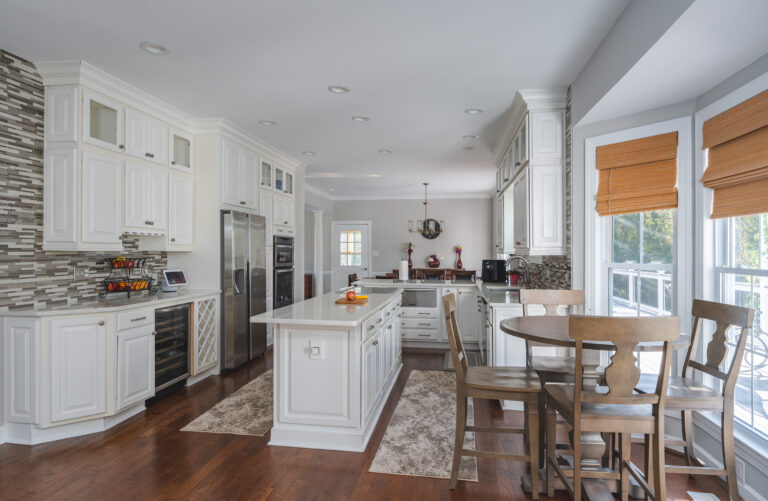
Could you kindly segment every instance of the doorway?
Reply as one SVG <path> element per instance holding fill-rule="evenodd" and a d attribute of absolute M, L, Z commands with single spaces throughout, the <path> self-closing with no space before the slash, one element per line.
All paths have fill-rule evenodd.
<path fill-rule="evenodd" d="M 368 277 L 371 266 L 371 221 L 334 221 L 332 225 L 332 279 L 333 291 L 347 286 L 349 274 L 355 274 L 360 278 Z"/>

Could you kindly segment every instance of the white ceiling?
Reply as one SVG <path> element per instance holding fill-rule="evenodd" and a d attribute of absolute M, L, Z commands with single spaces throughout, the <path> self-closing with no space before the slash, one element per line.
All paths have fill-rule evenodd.
<path fill-rule="evenodd" d="M 626 5 L 627 0 L 547 0 L 490 0 L 479 2 L 460 0 L 342 0 L 221 1 L 199 0 L 132 0 L 128 2 L 37 0 L 2 0 L 0 19 L 0 47 L 32 61 L 82 59 L 192 115 L 226 118 L 307 164 L 307 183 L 335 196 L 421 195 L 423 181 L 429 181 L 432 194 L 476 194 L 493 192 L 494 169 L 489 156 L 503 126 L 504 115 L 518 89 L 565 87 L 572 81 Z M 137 48 L 140 41 L 150 41 L 169 47 L 169 55 L 153 57 Z M 351 88 L 350 94 L 334 95 L 325 89 L 332 84 Z M 473 107 L 485 109 L 482 115 L 468 116 L 462 110 Z M 352 115 L 370 116 L 370 123 L 353 123 Z M 275 120 L 279 125 L 265 128 L 259 120 Z M 480 140 L 462 140 L 466 134 L 479 134 Z M 317 157 L 302 156 L 306 150 L 317 151 Z M 480 147 L 478 151 L 464 151 L 470 144 Z M 380 148 L 394 151 L 389 155 L 378 154 Z"/>
<path fill-rule="evenodd" d="M 719 0 L 696 0 L 669 29 L 598 103 L 579 121 L 580 125 L 628 115 L 694 99 L 768 52 L 768 30 L 765 26 L 768 15 L 768 0 L 740 0 L 736 3 Z"/>

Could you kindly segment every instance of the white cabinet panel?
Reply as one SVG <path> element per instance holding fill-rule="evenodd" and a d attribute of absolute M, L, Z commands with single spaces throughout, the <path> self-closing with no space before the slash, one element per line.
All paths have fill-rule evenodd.
<path fill-rule="evenodd" d="M 271 194 L 261 191 L 259 201 L 259 214 L 265 217 L 266 223 L 266 230 L 267 246 L 272 247 L 273 228 L 274 206 L 274 198 Z M 267 263 L 272 263 L 269 259 Z"/>
<path fill-rule="evenodd" d="M 563 141 L 564 119 L 564 112 L 559 111 L 537 111 L 531 112 L 532 141 L 532 157 L 533 161 L 547 160 L 560 161 L 563 156 Z"/>
<path fill-rule="evenodd" d="M 168 219 L 168 175 L 165 170 L 158 168 L 149 168 L 147 178 L 147 197 L 146 208 L 147 206 L 146 221 L 151 221 L 150 228 L 157 230 L 163 230 L 167 229 Z"/>
<path fill-rule="evenodd" d="M 168 128 L 161 122 L 147 116 L 146 138 L 147 148 L 149 155 L 149 160 L 165 166 L 169 163 Z"/>
<path fill-rule="evenodd" d="M 213 297 L 196 301 L 195 306 L 194 345 L 192 375 L 196 375 L 215 366 L 218 362 L 218 334 L 219 332 L 217 298 Z"/>
<path fill-rule="evenodd" d="M 106 329 L 104 316 L 51 319 L 51 422 L 102 414 L 106 411 Z"/>
<path fill-rule="evenodd" d="M 474 290 L 469 291 L 463 289 L 458 291 L 457 305 L 459 325 L 459 330 L 463 341 L 480 341 L 482 327 L 477 294 Z"/>
<path fill-rule="evenodd" d="M 166 171 L 160 168 L 156 168 L 134 161 L 127 161 L 125 168 L 125 198 L 124 211 L 125 227 L 138 228 L 162 231 L 167 228 L 168 196 L 168 175 Z"/>
<path fill-rule="evenodd" d="M 82 171 L 82 241 L 86 243 L 108 243 L 121 244 L 120 236 L 122 232 L 122 160 L 114 156 L 85 150 L 83 154 Z"/>
<path fill-rule="evenodd" d="M 526 168 L 518 174 L 513 183 L 514 227 L 513 231 L 516 251 L 519 249 L 524 249 L 528 247 L 528 212 L 529 208 L 528 191 L 528 169 Z"/>
<path fill-rule="evenodd" d="M 79 95 L 79 91 L 78 87 L 51 87 L 46 89 L 45 94 L 45 138 L 47 142 L 66 141 L 74 142 L 78 140 Z"/>
<path fill-rule="evenodd" d="M 118 333 L 117 354 L 117 410 L 119 411 L 131 405 L 141 402 L 154 395 L 155 381 L 155 370 L 154 363 L 155 351 L 153 329 L 154 325 L 122 331 Z"/>
<path fill-rule="evenodd" d="M 560 164 L 554 165 L 535 165 L 531 167 L 530 191 L 533 208 L 531 212 L 531 249 L 532 253 L 544 254 L 549 249 L 556 251 L 563 247 L 563 219 L 562 168 Z"/>
<path fill-rule="evenodd" d="M 135 162 L 127 161 L 125 167 L 125 195 L 124 214 L 125 226 L 132 227 L 145 227 L 146 200 L 147 170 L 144 166 Z"/>
<path fill-rule="evenodd" d="M 168 129 L 162 122 L 129 108 L 126 111 L 126 137 L 125 150 L 130 155 L 164 165 L 168 164 Z"/>
<path fill-rule="evenodd" d="M 47 147 L 45 154 L 44 179 L 44 246 L 50 244 L 63 243 L 75 245 L 78 239 L 78 225 L 80 188 L 78 159 L 77 148 L 61 148 Z"/>
<path fill-rule="evenodd" d="M 39 423 L 39 411 L 40 383 L 38 375 L 40 370 L 40 323 L 39 319 L 7 317 L 4 322 L 3 331 L 4 349 L 6 364 L 4 368 L 4 388 L 6 416 L 9 421 L 21 423 Z"/>
<path fill-rule="evenodd" d="M 241 197 L 241 186 L 240 182 L 241 178 L 240 149 L 238 145 L 231 141 L 224 139 L 222 142 L 222 157 L 221 202 L 225 204 L 238 205 L 244 205 L 245 201 Z"/>
<path fill-rule="evenodd" d="M 258 195 L 259 192 L 258 187 L 259 157 L 257 153 L 245 147 L 242 152 L 241 160 L 243 164 L 243 185 L 245 205 L 249 208 L 256 210 L 259 208 Z"/>
<path fill-rule="evenodd" d="M 362 348 L 363 355 L 362 366 L 363 402 L 363 423 L 372 414 L 379 388 L 379 369 L 379 351 L 378 347 L 379 343 L 379 337 L 378 334 L 368 339 L 364 344 Z"/>
<path fill-rule="evenodd" d="M 193 178 L 181 174 L 171 173 L 169 177 L 169 215 L 168 228 L 169 248 L 176 246 L 182 247 L 194 245 L 194 183 Z"/>

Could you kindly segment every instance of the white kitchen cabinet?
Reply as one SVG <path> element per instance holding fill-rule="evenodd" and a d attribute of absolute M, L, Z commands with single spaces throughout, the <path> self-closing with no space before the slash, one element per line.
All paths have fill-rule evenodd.
<path fill-rule="evenodd" d="M 294 227 L 295 223 L 295 218 L 294 203 L 293 199 L 289 199 L 284 197 L 276 196 L 274 199 L 273 224 L 283 226 Z"/>
<path fill-rule="evenodd" d="M 191 375 L 197 375 L 216 366 L 219 362 L 218 349 L 219 343 L 218 302 L 216 296 L 200 299 L 194 302 L 194 328 L 192 362 Z"/>
<path fill-rule="evenodd" d="M 105 316 L 97 315 L 86 317 L 52 319 L 50 323 L 51 363 L 50 381 L 51 391 L 51 422 L 60 421 L 106 413 L 106 337 Z"/>
<path fill-rule="evenodd" d="M 505 197 L 501 196 L 495 199 L 494 204 L 493 222 L 494 222 L 494 247 L 496 255 L 504 252 L 504 207 Z"/>
<path fill-rule="evenodd" d="M 5 358 L 4 377 L 4 400 L 7 419 L 12 422 L 25 423 L 39 423 L 40 405 L 39 399 L 40 395 L 40 320 L 33 318 L 23 318 L 7 317 L 1 325 Z"/>
<path fill-rule="evenodd" d="M 167 171 L 134 161 L 127 161 L 125 167 L 125 186 L 124 223 L 127 228 L 161 231 L 167 230 L 168 214 L 168 176 Z"/>
<path fill-rule="evenodd" d="M 294 192 L 294 177 L 292 173 L 286 171 L 284 177 L 285 175 L 284 184 L 284 188 L 283 193 L 292 196 Z"/>
<path fill-rule="evenodd" d="M 120 238 L 122 231 L 122 195 L 123 167 L 121 158 L 109 154 L 85 150 L 83 154 L 82 165 L 82 242 L 89 243 L 122 245 Z"/>
<path fill-rule="evenodd" d="M 84 89 L 83 93 L 82 116 L 82 140 L 87 143 L 114 151 L 122 151 L 125 147 L 124 143 L 123 118 L 123 106 L 118 102 Z"/>
<path fill-rule="evenodd" d="M 168 233 L 168 250 L 183 250 L 191 248 L 194 244 L 194 179 L 183 174 L 172 172 L 169 176 L 169 210 Z"/>
<path fill-rule="evenodd" d="M 279 167 L 274 167 L 274 180 L 273 189 L 278 192 L 282 193 L 284 190 L 284 170 Z"/>
<path fill-rule="evenodd" d="M 78 243 L 80 204 L 79 161 L 78 150 L 72 146 L 46 147 L 44 167 L 44 221 L 43 248 L 53 250 L 57 246 L 74 246 Z"/>
<path fill-rule="evenodd" d="M 259 157 L 257 153 L 249 149 L 245 148 L 241 152 L 241 161 L 243 165 L 244 172 L 243 176 L 244 180 L 244 197 L 246 207 L 256 210 L 259 208 L 258 196 L 259 194 L 258 186 L 259 164 Z"/>
<path fill-rule="evenodd" d="M 259 215 L 264 216 L 266 223 L 266 231 L 267 245 L 268 249 L 272 247 L 274 212 L 274 198 L 272 194 L 264 191 L 261 191 L 259 195 Z M 271 262 L 268 258 L 268 263 L 272 263 Z"/>
<path fill-rule="evenodd" d="M 475 288 L 462 288 L 458 290 L 457 305 L 459 329 L 463 341 L 475 342 L 480 341 L 482 333 L 482 321 L 478 304 L 478 296 Z"/>
<path fill-rule="evenodd" d="M 258 209 L 258 186 L 259 158 L 257 153 L 228 139 L 222 139 L 221 203 L 240 208 Z"/>
<path fill-rule="evenodd" d="M 193 140 L 192 136 L 188 134 L 175 129 L 169 129 L 169 153 L 170 167 L 179 170 L 190 173 L 193 169 Z"/>
<path fill-rule="evenodd" d="M 154 396 L 155 391 L 155 348 L 153 328 L 153 323 L 145 326 L 121 331 L 117 335 L 117 390 L 116 394 L 117 400 L 116 410 L 120 411 L 132 405 L 143 401 Z"/>
<path fill-rule="evenodd" d="M 273 173 L 273 167 L 272 162 L 264 159 L 262 159 L 259 177 L 260 181 L 260 188 L 272 190 L 273 188 L 272 184 L 274 176 Z"/>
<path fill-rule="evenodd" d="M 167 165 L 169 161 L 168 150 L 168 128 L 160 121 L 132 109 L 128 108 L 125 114 L 126 129 L 125 136 L 125 149 L 127 154 L 163 165 Z"/>
<path fill-rule="evenodd" d="M 362 350 L 362 360 L 363 412 L 364 420 L 371 415 L 376 402 L 379 388 L 379 333 L 372 335 L 363 345 Z"/>
<path fill-rule="evenodd" d="M 562 253 L 565 244 L 564 237 L 563 219 L 564 215 L 562 185 L 563 187 L 562 172 L 563 168 L 560 164 L 548 165 L 531 164 L 530 169 L 530 179 L 529 183 L 530 205 L 529 221 L 530 225 L 530 247 L 524 250 L 529 254 L 545 255 Z"/>
<path fill-rule="evenodd" d="M 62 86 L 45 89 L 45 142 L 58 142 L 62 141 L 73 142 L 78 141 L 79 105 L 80 89 L 75 86 Z"/>
<path fill-rule="evenodd" d="M 528 170 L 524 168 L 517 176 L 513 182 L 513 199 L 514 211 L 513 215 L 514 227 L 513 232 L 516 252 L 523 251 L 528 248 L 528 218 L 529 214 L 528 185 Z"/>
<path fill-rule="evenodd" d="M 552 111 L 532 111 L 530 120 L 532 129 L 531 152 L 531 156 L 532 160 L 541 161 L 552 161 L 558 163 L 563 158 L 565 113 L 563 110 L 554 110 Z"/>

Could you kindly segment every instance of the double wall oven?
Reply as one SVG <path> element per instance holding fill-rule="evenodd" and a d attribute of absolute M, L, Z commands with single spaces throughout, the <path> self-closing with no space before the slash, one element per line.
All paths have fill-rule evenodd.
<path fill-rule="evenodd" d="M 273 307 L 276 309 L 293 304 L 294 274 L 294 242 L 293 238 L 278 236 L 274 236 L 274 300 Z"/>

